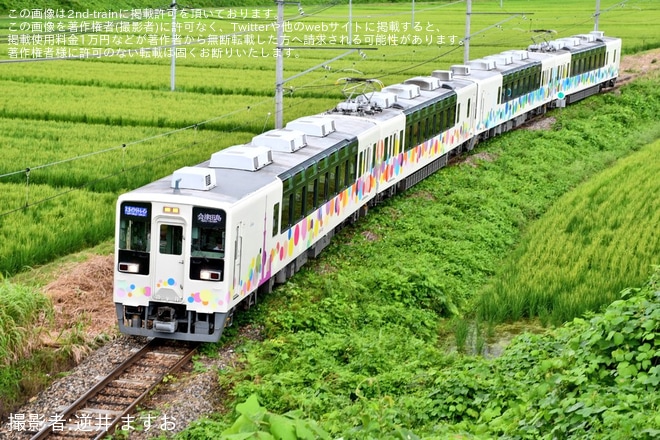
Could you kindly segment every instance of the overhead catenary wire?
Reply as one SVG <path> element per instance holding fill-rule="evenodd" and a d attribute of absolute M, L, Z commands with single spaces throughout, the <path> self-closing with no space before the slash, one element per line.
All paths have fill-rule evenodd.
<path fill-rule="evenodd" d="M 124 149 L 128 146 L 135 145 L 159 138 L 172 135 L 179 132 L 195 128 L 246 110 L 247 109 L 241 109 L 217 117 L 181 128 L 173 130 L 163 133 L 94 152 L 45 164 L 38 165 L 31 167 L 0 175 L 0 178 L 26 173 L 29 184 L 29 170 L 36 170 L 66 163 L 96 155 L 111 152 L 120 149 Z M 436 61 L 452 53 L 462 47 L 458 45 L 438 55 L 408 67 L 380 75 L 378 78 L 383 78 L 405 72 Z M 64 195 L 76 190 L 91 186 L 101 181 L 120 175 L 121 173 L 114 173 L 87 183 L 81 187 L 69 189 L 50 197 L 31 203 L 26 203 L 26 206 L 33 206 Z M 291 94 L 297 89 L 307 89 L 337 87 L 334 83 L 331 85 L 313 85 L 299 87 L 291 89 Z M 583 24 L 591 20 L 594 16 L 590 16 L 582 21 L 576 22 L 571 25 L 566 27 L 561 30 L 563 32 Z M 193 142 L 182 148 L 167 153 L 159 157 L 166 157 L 170 156 L 197 144 L 197 142 Z M 608 8 L 601 10 L 601 14 L 608 11 L 625 4 L 630 0 L 624 0 Z M 494 24 L 474 34 L 485 32 L 498 26 L 498 24 Z M 0 213 L 0 217 L 26 208 L 22 207 L 4 213 Z M 256 104 L 271 103 L 271 97 Z M 135 168 L 142 165 L 141 164 L 122 171 L 122 173 Z M 465 0 L 460 0 L 451 4 L 461 3 Z M 312 81 L 312 84 L 319 81 L 319 79 Z M 301 20 L 304 16 L 295 18 Z M 297 105 L 303 105 L 305 102 L 301 102 Z M 503 21 L 511 20 L 513 18 L 509 18 Z"/>
<path fill-rule="evenodd" d="M 155 160 L 162 159 L 176 154 L 198 145 L 202 142 L 198 141 L 192 141 L 177 149 L 169 151 L 156 157 L 153 157 L 127 168 L 123 167 L 121 171 L 108 174 L 102 177 L 87 182 L 83 185 L 76 187 L 63 190 L 51 196 L 30 202 L 27 200 L 25 205 L 17 208 L 8 210 L 0 213 L 0 217 L 3 217 L 66 195 L 74 191 L 80 190 L 91 187 L 98 183 L 127 173 Z M 130 145 L 134 145 L 150 141 L 160 137 L 169 136 L 185 130 L 193 129 L 205 124 L 210 123 L 237 113 L 250 110 L 250 106 L 218 117 L 209 119 L 193 125 L 135 141 L 106 149 L 86 155 L 41 165 L 23 170 L 2 175 L 0 177 L 4 177 L 12 175 L 26 173 L 28 189 L 29 191 L 29 176 L 31 171 L 61 164 L 91 156 L 96 154 L 105 153 L 122 149 Z M 218 132 L 212 137 L 203 141 L 204 143 L 211 142 L 214 137 L 218 137 L 227 132 Z M 236 126 L 235 131 L 239 130 L 241 126 Z M 262 118 L 254 116 L 255 121 Z M 266 101 L 270 104 L 270 99 Z M 28 195 L 26 192 L 26 199 Z"/>

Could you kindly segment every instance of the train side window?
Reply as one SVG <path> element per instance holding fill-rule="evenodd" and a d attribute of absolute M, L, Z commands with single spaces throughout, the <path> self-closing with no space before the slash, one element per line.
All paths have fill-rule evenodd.
<path fill-rule="evenodd" d="M 351 156 L 348 161 L 348 164 L 346 170 L 346 186 L 350 186 L 351 185 L 355 182 L 356 178 L 356 170 L 357 162 L 356 164 L 357 155 L 353 156 Z"/>
<path fill-rule="evenodd" d="M 316 179 L 313 181 L 308 183 L 307 186 L 306 198 L 304 215 L 308 215 L 316 208 L 317 204 L 317 196 L 318 180 Z"/>
<path fill-rule="evenodd" d="M 455 117 L 456 117 L 455 122 L 455 124 L 459 124 L 458 123 L 460 119 L 460 106 L 461 106 L 460 102 L 457 106 L 457 111 Z"/>
<path fill-rule="evenodd" d="M 407 136 L 406 141 L 405 150 L 408 150 L 412 148 L 413 143 L 412 124 L 411 124 L 406 127 L 406 132 Z"/>
<path fill-rule="evenodd" d="M 282 232 L 287 229 L 291 226 L 291 221 L 293 217 L 294 195 L 293 193 L 290 193 L 283 198 L 282 212 L 281 231 Z"/>
<path fill-rule="evenodd" d="M 328 193 L 331 198 L 337 194 L 338 182 L 337 183 L 339 172 L 339 167 L 335 165 L 334 169 L 331 169 L 328 176 Z"/>
<path fill-rule="evenodd" d="M 319 175 L 319 203 L 323 203 L 327 201 L 328 199 L 328 174 L 327 172 Z"/>
<path fill-rule="evenodd" d="M 301 205 L 300 210 L 297 214 L 295 218 L 296 222 L 303 218 L 305 215 L 308 209 L 307 196 L 307 185 L 306 185 L 299 189 L 299 193 L 298 193 L 301 201 Z"/>
<path fill-rule="evenodd" d="M 412 140 L 411 145 L 416 146 L 420 143 L 419 141 L 420 135 L 419 130 L 420 132 L 420 125 L 419 121 L 418 121 L 413 124 L 412 129 Z"/>
<path fill-rule="evenodd" d="M 273 220 L 272 232 L 272 236 L 275 236 L 278 232 L 279 230 L 280 204 L 279 202 L 274 205 L 273 210 L 273 215 L 272 222 Z"/>
<path fill-rule="evenodd" d="M 337 187 L 338 191 L 340 191 L 345 187 L 346 183 L 345 177 L 346 171 L 346 162 L 341 162 L 339 166 L 339 170 L 337 178 Z"/>
<path fill-rule="evenodd" d="M 297 188 L 294 194 L 293 208 L 292 224 L 297 222 L 298 220 L 302 218 L 303 206 L 304 197 L 303 196 L 305 190 L 305 186 L 301 188 Z"/>
<path fill-rule="evenodd" d="M 469 98 L 467 102 L 466 117 L 469 118 L 470 116 L 470 112 L 471 98 Z"/>

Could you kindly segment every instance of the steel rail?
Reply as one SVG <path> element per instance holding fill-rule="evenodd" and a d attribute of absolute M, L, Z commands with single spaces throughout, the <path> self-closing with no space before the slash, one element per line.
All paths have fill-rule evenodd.
<path fill-rule="evenodd" d="M 187 345 L 181 344 L 168 346 L 177 348 L 174 352 L 158 351 L 159 348 L 167 347 L 164 341 L 152 340 L 117 367 L 68 407 L 61 412 L 55 420 L 47 422 L 30 440 L 41 440 L 49 438 L 101 439 L 114 431 L 118 424 L 136 408 L 162 381 L 166 376 L 175 372 L 188 362 L 196 351 L 197 345 Z M 102 399 L 104 391 L 111 388 L 112 384 L 123 384 L 129 383 L 138 388 L 139 396 L 132 399 L 123 409 L 111 410 L 93 407 L 93 403 L 96 398 Z M 143 373 L 148 379 L 137 380 L 128 378 L 132 367 L 139 367 L 141 361 L 145 361 L 151 354 L 170 361 L 154 363 L 144 363 L 144 368 L 156 369 L 161 371 Z M 99 415 L 95 420 L 88 417 L 88 421 L 99 421 L 96 425 L 92 424 L 84 425 L 82 430 L 79 424 L 74 424 L 75 420 L 80 420 L 79 414 L 88 415 L 95 414 Z M 98 406 L 111 405 L 120 405 L 112 402 L 103 402 Z M 105 418 L 100 417 L 105 414 Z"/>

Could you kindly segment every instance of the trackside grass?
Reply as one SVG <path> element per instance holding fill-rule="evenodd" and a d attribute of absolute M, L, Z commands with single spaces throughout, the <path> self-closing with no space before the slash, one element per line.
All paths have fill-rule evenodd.
<path fill-rule="evenodd" d="M 479 294 L 478 313 L 481 319 L 498 322 L 536 316 L 556 324 L 569 320 L 591 310 L 597 310 L 616 300 L 616 294 L 627 285 L 640 283 L 647 277 L 652 264 L 659 264 L 660 246 L 660 199 L 657 195 L 660 191 L 660 141 L 656 141 L 629 157 L 623 159 L 564 196 L 527 231 L 514 252 L 508 256 L 504 266 L 487 288 Z"/>
<path fill-rule="evenodd" d="M 241 402 L 254 395 L 262 407 L 277 414 L 299 409 L 301 417 L 312 419 L 333 438 L 378 439 L 422 438 L 441 439 L 462 435 L 468 438 L 567 438 L 578 428 L 626 439 L 630 432 L 659 429 L 660 421 L 653 415 L 658 403 L 657 393 L 648 393 L 657 377 L 657 360 L 636 367 L 640 380 L 631 385 L 606 372 L 621 368 L 630 379 L 638 374 L 627 367 L 625 357 L 605 361 L 599 353 L 625 349 L 627 342 L 614 334 L 634 320 L 636 345 L 644 352 L 651 350 L 643 338 L 656 338 L 658 317 L 646 321 L 639 311 L 613 322 L 609 316 L 599 331 L 583 328 L 556 340 L 551 336 L 523 336 L 499 361 L 454 353 L 452 318 L 468 312 L 472 302 L 521 239 L 523 231 L 533 226 L 567 192 L 628 155 L 632 161 L 642 146 L 658 137 L 659 91 L 657 78 L 623 88 L 619 94 L 600 95 L 550 115 L 558 119 L 551 130 L 519 130 L 482 144 L 465 161 L 440 171 L 407 192 L 371 210 L 366 219 L 343 231 L 322 255 L 262 302 L 264 306 L 244 319 L 261 327 L 264 341 L 248 341 L 236 350 L 243 355 L 240 367 L 225 369 L 219 379 L 224 392 Z M 222 433 L 231 426 L 258 431 L 266 425 L 242 425 L 244 419 L 228 415 L 223 422 L 205 421 L 181 434 L 180 439 L 195 440 Z M 640 258 L 633 266 L 652 268 L 653 256 L 629 253 L 626 258 Z M 654 217 L 646 218 L 639 212 L 637 229 L 651 229 Z M 581 277 L 587 285 L 599 274 L 586 272 Z M 591 343 L 595 350 L 571 356 Z M 600 291 L 600 295 L 616 298 L 618 291 Z M 601 228 L 601 222 L 594 220 L 591 228 Z M 604 362 L 595 373 L 593 362 Z M 648 162 L 651 152 L 640 152 Z M 563 351 L 569 338 L 571 350 Z M 638 209 L 634 202 L 627 209 Z"/>
<path fill-rule="evenodd" d="M 42 326 L 52 314 L 52 307 L 47 297 L 32 289 L 18 285 L 12 284 L 0 278 L 0 415 L 5 414 L 26 390 L 21 390 L 22 379 L 27 378 L 16 366 L 22 359 L 30 356 L 35 348 L 39 346 L 39 337 Z"/>

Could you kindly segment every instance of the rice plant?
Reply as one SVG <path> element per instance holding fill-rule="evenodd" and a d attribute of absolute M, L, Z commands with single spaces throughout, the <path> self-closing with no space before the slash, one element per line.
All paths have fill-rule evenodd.
<path fill-rule="evenodd" d="M 660 142 L 657 141 L 617 163 L 564 196 L 528 231 L 514 253 L 491 283 L 480 295 L 479 312 L 482 317 L 499 321 L 538 316 L 555 324 L 577 317 L 589 310 L 597 310 L 613 301 L 617 292 L 632 284 L 641 283 L 658 263 L 660 252 L 660 199 L 652 195 L 660 193 L 660 163 L 656 160 L 660 152 Z"/>

